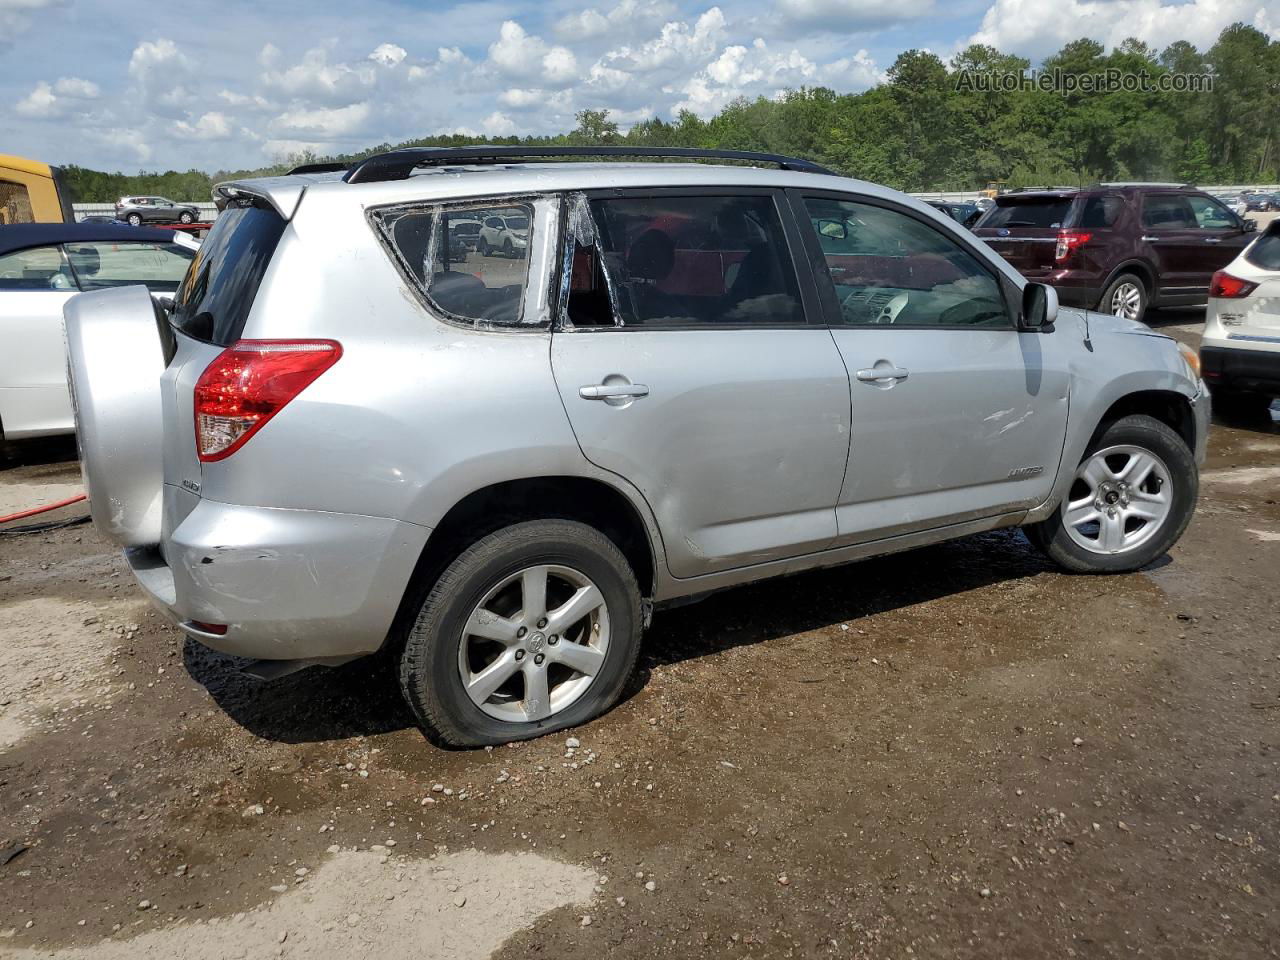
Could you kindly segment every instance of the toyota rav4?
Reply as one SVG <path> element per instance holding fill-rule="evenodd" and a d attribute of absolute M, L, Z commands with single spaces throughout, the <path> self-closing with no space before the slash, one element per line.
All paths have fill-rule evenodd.
<path fill-rule="evenodd" d="M 398 151 L 365 159 L 348 170 L 220 184 L 223 211 L 167 312 L 141 286 L 84 294 L 67 304 L 66 327 L 85 478 L 96 525 L 122 547 L 143 591 L 195 641 L 252 660 L 243 668 L 263 678 L 383 651 L 397 660 L 403 694 L 427 733 L 450 745 L 498 744 L 584 723 L 619 700 L 654 609 L 731 586 L 1016 525 L 1068 571 L 1134 571 L 1167 552 L 1193 512 L 1210 411 L 1194 353 L 1135 321 L 1064 308 L 947 216 L 900 193 L 775 155 L 665 149 L 481 147 Z M 526 223 L 527 242 L 503 257 L 483 248 L 460 267 L 448 238 L 453 221 L 498 218 Z M 604 163 L 620 154 L 734 163 Z M 596 162 L 553 162 L 586 153 Z"/>

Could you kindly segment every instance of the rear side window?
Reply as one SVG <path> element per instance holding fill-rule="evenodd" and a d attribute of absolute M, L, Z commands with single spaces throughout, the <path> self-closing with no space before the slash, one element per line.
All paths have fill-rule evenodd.
<path fill-rule="evenodd" d="M 804 323 L 796 277 L 773 196 L 690 196 L 596 199 L 588 204 L 596 233 L 594 245 L 578 245 L 574 251 L 567 306 L 568 319 L 576 326 L 671 327 L 721 327 Z"/>
<path fill-rule="evenodd" d="M 531 204 L 516 203 L 506 206 L 467 207 L 419 206 L 385 209 L 373 214 L 383 238 L 403 268 L 415 280 L 431 306 L 449 318 L 460 322 L 512 325 L 522 323 L 528 275 L 533 211 Z"/>
<path fill-rule="evenodd" d="M 8 224 L 29 223 L 34 221 L 34 216 L 28 189 L 25 185 L 8 181 L 0 180 L 0 225 Z"/>
<path fill-rule="evenodd" d="M 994 208 L 990 210 L 979 226 L 983 227 L 1004 228 L 1030 227 L 1037 228 L 1056 228 L 1061 227 L 1071 206 L 1071 198 L 1049 198 L 1025 199 L 1014 200 L 998 199 Z"/>
<path fill-rule="evenodd" d="M 74 279 L 59 248 L 55 246 L 46 246 L 12 252 L 0 257 L 0 290 L 23 291 L 75 290 Z"/>
<path fill-rule="evenodd" d="M 1269 229 L 1265 234 L 1260 237 L 1246 250 L 1245 259 L 1252 264 L 1262 269 L 1280 271 L 1280 233 Z"/>
<path fill-rule="evenodd" d="M 1088 197 L 1080 214 L 1079 227 L 1089 229 L 1103 229 L 1113 227 L 1123 210 L 1123 200 L 1118 196 L 1112 195 Z"/>
<path fill-rule="evenodd" d="M 226 346 L 239 339 L 261 282 L 287 222 L 266 204 L 230 206 L 220 214 L 206 239 L 199 249 L 177 292 L 171 319 L 175 327 L 186 335 L 208 342 Z"/>
<path fill-rule="evenodd" d="M 188 270 L 196 251 L 176 244 L 82 242 L 65 245 L 65 251 L 80 289 L 86 291 L 144 283 L 152 292 L 169 293 L 175 292 Z"/>

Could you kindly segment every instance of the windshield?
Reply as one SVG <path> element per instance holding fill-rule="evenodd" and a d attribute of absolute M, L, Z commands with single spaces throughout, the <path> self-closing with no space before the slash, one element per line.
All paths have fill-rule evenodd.
<path fill-rule="evenodd" d="M 515 231 L 527 231 L 529 226 L 529 220 L 525 217 L 510 217 L 505 220 L 508 229 Z"/>
<path fill-rule="evenodd" d="M 1057 228 L 1062 226 L 1072 202 L 1071 198 L 1053 197 L 1014 199 L 998 198 L 995 207 L 990 210 L 979 225 L 984 228 L 1017 227 Z"/>

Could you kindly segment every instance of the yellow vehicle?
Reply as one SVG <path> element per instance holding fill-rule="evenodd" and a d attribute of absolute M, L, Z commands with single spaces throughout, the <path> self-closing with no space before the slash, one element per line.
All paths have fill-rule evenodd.
<path fill-rule="evenodd" d="M 978 192 L 981 196 L 993 199 L 1005 192 L 1005 187 L 1009 181 L 1005 180 L 993 180 L 988 182 L 986 188 Z"/>
<path fill-rule="evenodd" d="M 60 169 L 46 164 L 11 155 L 0 154 L 0 225 L 20 223 L 75 223 L 70 199 Z"/>

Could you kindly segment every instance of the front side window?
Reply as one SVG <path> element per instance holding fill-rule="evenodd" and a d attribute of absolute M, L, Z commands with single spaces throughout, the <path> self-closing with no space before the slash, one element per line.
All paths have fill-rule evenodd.
<path fill-rule="evenodd" d="M 65 251 L 80 289 L 87 291 L 143 283 L 151 292 L 170 293 L 177 290 L 195 255 L 195 250 L 175 244 L 126 243 L 118 242 L 69 243 L 65 245 Z"/>
<path fill-rule="evenodd" d="M 1238 220 L 1226 207 L 1219 202 L 1207 196 L 1201 196 L 1191 195 L 1186 198 L 1196 220 L 1197 226 L 1203 229 L 1225 229 L 1238 227 Z"/>
<path fill-rule="evenodd" d="M 486 207 L 482 212 L 473 207 L 416 206 L 386 209 L 374 214 L 382 234 L 404 268 L 415 279 L 431 305 L 452 320 L 510 325 L 523 322 L 525 294 L 529 275 L 529 254 L 533 208 L 529 203 L 518 203 L 502 208 Z M 468 241 L 477 234 L 475 225 L 481 218 L 489 233 L 480 233 L 474 244 Z"/>
<path fill-rule="evenodd" d="M 728 327 L 744 325 L 803 324 L 797 281 L 773 196 L 681 196 L 595 199 L 587 202 L 594 234 L 586 244 L 580 237 L 573 253 L 566 314 L 573 326 L 670 327 Z"/>
<path fill-rule="evenodd" d="M 1149 195 L 1144 200 L 1142 222 L 1144 227 L 1155 230 L 1168 229 L 1193 229 L 1197 227 L 1197 223 L 1186 198 L 1180 195 Z"/>
<path fill-rule="evenodd" d="M 73 276 L 59 248 L 54 245 L 11 252 L 0 257 L 0 290 L 15 291 L 72 291 L 76 289 Z"/>
<path fill-rule="evenodd" d="M 1012 327 L 998 280 L 969 252 L 936 229 L 903 213 L 866 203 L 822 198 L 805 198 L 809 224 L 823 253 L 840 311 L 840 320 L 847 325 L 895 324 L 906 327 Z"/>

